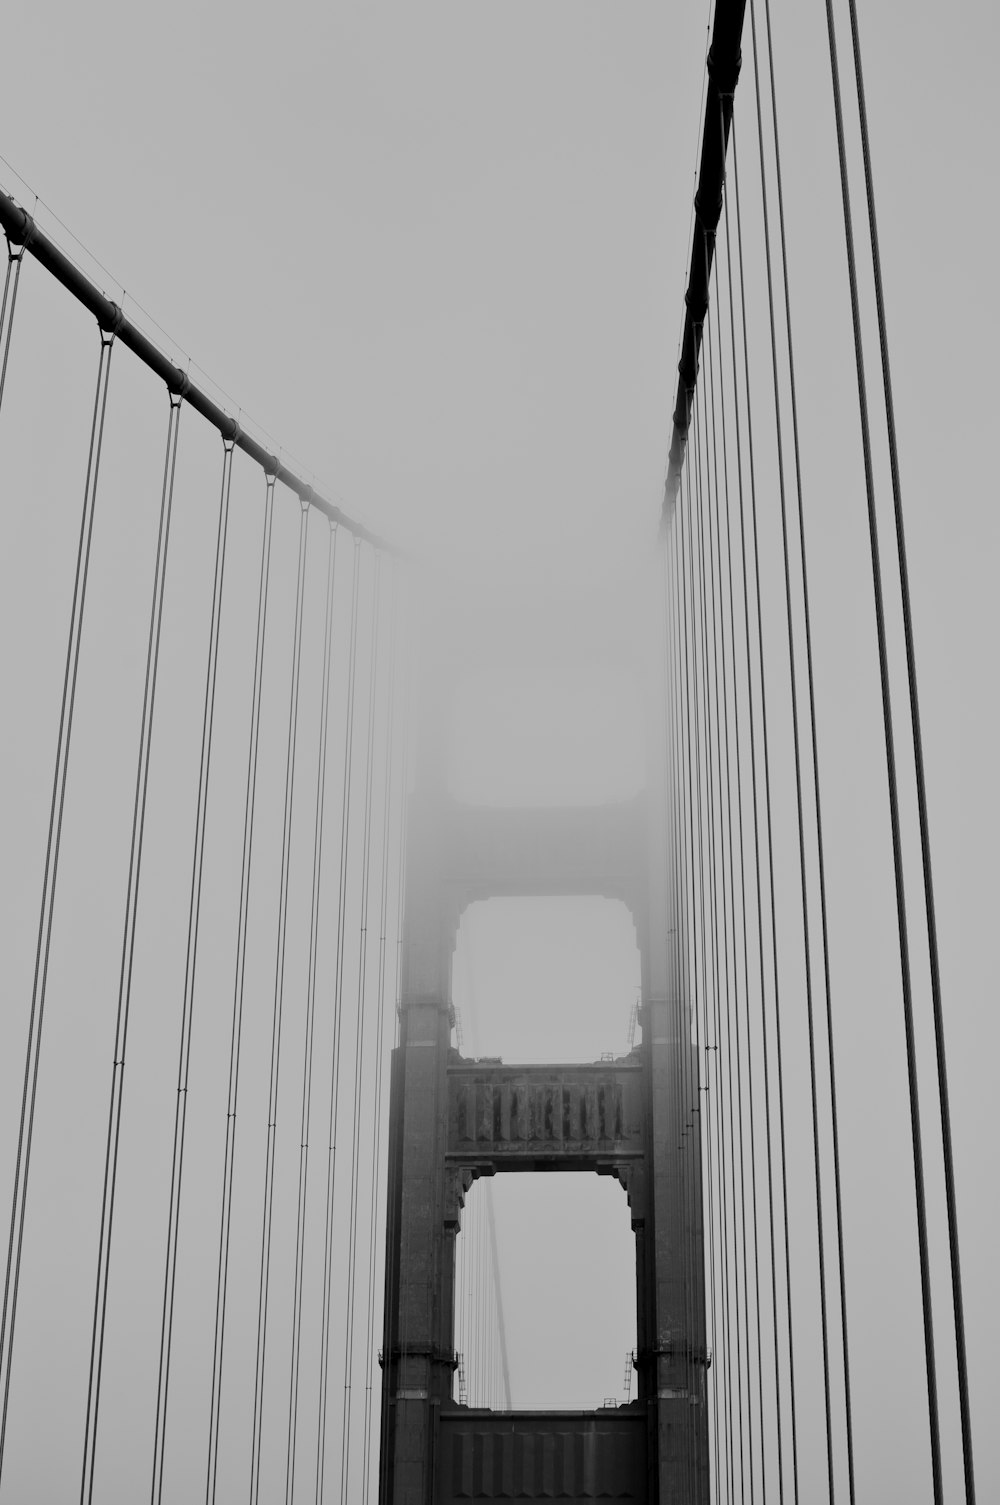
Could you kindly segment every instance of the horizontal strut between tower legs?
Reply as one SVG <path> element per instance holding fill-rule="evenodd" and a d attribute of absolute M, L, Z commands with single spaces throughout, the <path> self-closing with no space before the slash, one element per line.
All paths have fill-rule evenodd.
<path fill-rule="evenodd" d="M 446 1366 L 452 1370 L 457 1370 L 459 1359 L 456 1351 L 432 1344 L 422 1343 L 399 1343 L 389 1350 L 390 1361 L 413 1357 L 429 1359 L 433 1363 Z M 381 1367 L 385 1366 L 385 1356 L 380 1353 L 379 1360 Z"/>
<path fill-rule="evenodd" d="M 636 1369 L 654 1362 L 659 1358 L 675 1358 L 680 1357 L 708 1368 L 712 1365 L 712 1350 L 704 1345 L 696 1345 L 681 1342 L 676 1344 L 657 1345 L 639 1349 L 634 1356 L 634 1364 Z"/>

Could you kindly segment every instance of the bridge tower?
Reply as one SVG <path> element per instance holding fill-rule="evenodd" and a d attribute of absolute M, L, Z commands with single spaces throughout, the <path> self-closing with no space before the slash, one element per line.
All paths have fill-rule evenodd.
<path fill-rule="evenodd" d="M 418 696 L 414 783 L 410 794 L 399 1035 L 391 1075 L 380 1489 L 380 1505 L 443 1505 L 476 1500 L 625 1500 L 652 1505 L 695 1505 L 709 1497 L 700 1151 L 681 1155 L 677 1082 L 699 1078 L 686 1000 L 678 999 L 667 891 L 667 827 L 661 778 L 627 801 L 580 808 L 486 808 L 460 803 L 448 793 L 446 772 L 452 697 L 464 667 L 462 634 L 455 634 Z M 627 1197 L 635 1240 L 637 1396 L 627 1406 L 589 1411 L 499 1412 L 462 1406 L 456 1399 L 455 1308 L 456 1241 L 466 1192 L 475 1178 L 513 1171 L 572 1170 L 615 1176 Z M 623 900 L 634 918 L 641 959 L 641 1040 L 627 1056 L 583 1065 L 503 1064 L 465 1060 L 453 1044 L 452 959 L 462 912 L 473 901 L 500 896 L 593 895 Z M 602 629 L 592 620 L 576 624 L 573 639 L 586 657 L 588 636 Z M 646 767 L 662 771 L 662 727 L 646 740 L 660 741 Z"/>

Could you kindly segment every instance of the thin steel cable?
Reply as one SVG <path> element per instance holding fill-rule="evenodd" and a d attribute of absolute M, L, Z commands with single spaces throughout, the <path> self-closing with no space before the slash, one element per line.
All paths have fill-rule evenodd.
<path fill-rule="evenodd" d="M 735 629 L 735 601 L 732 566 L 731 504 L 729 478 L 729 448 L 726 419 L 725 368 L 720 309 L 721 297 L 715 299 L 717 362 L 715 358 L 709 327 L 710 372 L 718 371 L 723 462 L 724 508 L 728 594 L 729 645 L 732 670 L 733 716 L 733 750 L 729 749 L 728 707 L 727 712 L 727 782 L 734 764 L 737 807 L 737 847 L 739 859 L 741 922 L 747 1041 L 747 1064 L 753 1245 L 755 1325 L 762 1497 L 767 1500 L 767 1457 L 764 1406 L 763 1348 L 760 1293 L 760 1261 L 755 1108 L 756 1094 L 753 1070 L 753 1055 L 750 1025 L 750 972 L 747 912 L 745 829 L 740 755 L 741 741 Z M 717 562 L 721 592 L 722 588 L 721 521 L 717 531 Z M 723 634 L 723 661 L 725 673 L 725 639 Z M 716 274 L 717 295 L 720 281 Z"/>
<path fill-rule="evenodd" d="M 8 258 L 2 300 L 0 304 L 0 410 L 1 412 L 5 386 L 20 274 L 25 246 L 14 247 L 7 239 Z"/>
<path fill-rule="evenodd" d="M 324 1220 L 324 1250 L 318 1415 L 315 1505 L 321 1505 L 324 1492 L 332 1289 L 332 1269 L 336 1180 L 336 1139 L 338 1127 L 343 989 L 346 936 L 347 875 L 350 840 L 354 717 L 356 684 L 360 563 L 360 542 L 355 540 L 352 579 L 351 616 L 341 811 L 341 832 L 336 955 L 333 997 L 333 1033 L 330 1082 L 326 1196 Z"/>
<path fill-rule="evenodd" d="M 884 291 L 858 19 L 855 0 L 848 0 L 852 39 L 880 351 L 892 493 L 914 763 L 929 962 L 942 1143 L 953 1306 L 966 1505 L 975 1505 L 974 1466 L 952 1133 L 936 915 L 922 733 L 897 438 Z"/>
<path fill-rule="evenodd" d="M 685 532 L 687 557 L 682 556 L 682 587 L 685 611 L 685 651 L 688 711 L 690 811 L 692 861 L 696 853 L 702 908 L 704 915 L 707 874 L 704 853 L 704 814 L 702 794 L 700 723 L 698 705 L 698 655 L 692 519 L 688 517 Z M 695 1191 L 698 1167 L 693 1165 L 687 1180 L 686 1212 L 688 1235 L 686 1242 L 687 1260 L 687 1381 L 689 1394 L 693 1389 L 693 1356 L 695 1261 L 692 1245 L 695 1223 Z M 698 1085 L 694 1076 L 699 1064 L 697 1044 L 692 1060 L 690 1019 L 686 1023 L 681 1053 L 687 1076 L 681 1116 L 686 1120 L 682 1129 L 682 1145 L 686 1139 L 688 1147 L 682 1163 L 693 1158 L 692 1112 L 695 1107 Z M 698 1033 L 700 997 L 708 985 L 707 956 L 707 922 L 701 926 L 699 947 L 697 928 L 697 906 L 692 904 L 694 948 L 693 954 L 691 1014 Z M 690 1417 L 684 1432 L 687 1453 L 686 1468 L 690 1494 L 694 1496 L 699 1487 L 691 1433 L 693 1421 Z M 691 586 L 690 603 L 691 636 L 689 656 L 687 632 L 688 578 Z M 701 956 L 701 991 L 698 986 L 698 952 Z"/>
<path fill-rule="evenodd" d="M 897 439 L 866 102 L 856 5 L 850 0 L 849 5 L 886 418 L 920 840 L 942 1144 L 966 1505 L 975 1505 L 975 1483 L 950 1108 L 925 773 Z M 834 16 L 828 3 L 827 18 L 852 314 L 873 573 L 901 965 L 918 1233 L 934 1501 L 942 1500 L 940 1437 L 916 1055 L 892 710 L 885 633 L 878 525 L 874 494 L 867 395 Z"/>
<path fill-rule="evenodd" d="M 278 912 L 266 1144 L 253 1412 L 250 1465 L 250 1505 L 256 1505 L 260 1495 L 260 1473 L 265 1381 L 266 1345 L 269 1308 L 269 1286 L 276 1150 L 277 1114 L 287 941 L 288 900 L 290 884 L 303 616 L 310 506 L 301 501 L 300 512 L 292 658 L 287 741 Z"/>
<path fill-rule="evenodd" d="M 374 1102 L 371 1147 L 371 1174 L 369 1194 L 368 1271 L 366 1326 L 362 1501 L 366 1505 L 370 1497 L 372 1453 L 371 1437 L 375 1307 L 377 1207 L 380 1189 L 381 1149 L 383 1125 L 383 1087 L 387 962 L 386 953 L 389 904 L 390 847 L 395 738 L 395 717 L 398 687 L 397 674 L 398 591 L 394 580 L 391 596 L 387 690 L 385 758 L 382 822 L 380 886 Z"/>
<path fill-rule="evenodd" d="M 855 1502 L 855 1481 L 843 1219 L 830 958 L 820 772 L 810 603 L 797 397 L 792 330 L 790 288 L 778 124 L 775 73 L 769 0 L 765 0 L 766 35 L 770 82 L 778 212 L 795 471 L 800 567 L 802 583 L 804 632 L 815 819 L 828 1065 L 830 1078 L 831 1124 L 839 1296 L 849 1499 Z M 813 1072 L 813 1014 L 809 1011 L 810 1059 Z M 823 1244 L 822 1211 L 818 1216 L 821 1248 Z M 819 1148 L 816 1144 L 817 1179 L 819 1174 Z M 825 1277 L 821 1273 L 821 1288 L 825 1294 Z M 832 1459 L 830 1473 L 832 1495 Z"/>
<path fill-rule="evenodd" d="M 325 590 L 323 652 L 315 808 L 305 1026 L 303 1054 L 299 1165 L 296 1210 L 296 1232 L 292 1316 L 292 1337 L 289 1384 L 289 1410 L 286 1452 L 285 1505 L 293 1499 L 296 1456 L 305 1256 L 305 1229 L 308 1189 L 308 1157 L 311 1119 L 315 1018 L 322 882 L 322 869 L 328 746 L 334 603 L 338 530 L 336 524 L 329 525 Z"/>
<path fill-rule="evenodd" d="M 761 1043 L 764 1083 L 764 1100 L 772 1311 L 772 1327 L 775 1375 L 774 1391 L 779 1505 L 784 1498 L 784 1464 L 782 1444 L 781 1399 L 781 1374 L 779 1354 L 775 1216 L 774 1210 L 773 1131 L 765 1012 L 766 994 L 762 891 L 763 886 L 760 835 L 758 782 L 746 540 L 747 515 L 745 507 L 736 338 L 736 325 L 728 199 L 728 192 L 724 199 L 728 301 L 733 377 L 733 394 L 736 435 L 737 484 L 740 521 L 740 573 L 743 603 L 743 638 L 746 649 L 746 675 L 750 761 L 750 806 L 753 824 L 754 865 L 760 992 Z M 747 417 L 752 449 L 752 421 L 749 402 L 749 374 L 747 365 Z M 734 181 L 738 190 L 735 124 L 733 120 Z"/>
<path fill-rule="evenodd" d="M 347 1505 L 349 1479 L 352 1408 L 352 1382 L 357 1262 L 357 1215 L 365 1036 L 365 1012 L 368 952 L 368 920 L 371 873 L 371 846 L 380 645 L 381 635 L 381 556 L 376 554 L 369 637 L 370 653 L 368 715 L 362 859 L 362 868 L 356 1013 L 348 1241 L 348 1272 L 345 1308 L 346 1320 L 344 1351 L 344 1387 L 341 1436 L 341 1505 Z"/>
<path fill-rule="evenodd" d="M 714 1058 L 716 1079 L 718 1089 L 714 1095 L 718 1142 L 720 1147 L 718 1163 L 718 1190 L 721 1248 L 718 1276 L 722 1309 L 722 1342 L 716 1343 L 714 1368 L 717 1374 L 721 1366 L 725 1365 L 725 1378 L 722 1382 L 724 1407 L 720 1412 L 723 1429 L 723 1439 L 716 1471 L 717 1495 L 721 1488 L 721 1456 L 724 1444 L 727 1500 L 733 1501 L 732 1369 L 729 1359 L 730 1350 L 729 1337 L 731 1325 L 730 1300 L 728 1221 L 726 1188 L 728 1181 L 725 1164 L 725 1138 L 723 1126 L 723 1098 L 719 1065 L 719 1045 L 717 1039 L 715 1045 L 705 1047 L 706 1055 Z M 675 717 L 675 759 L 679 778 L 680 756 L 678 737 L 683 717 L 680 699 L 678 666 L 680 653 L 681 629 L 680 608 L 681 582 L 679 557 L 683 559 L 683 543 L 675 538 L 672 551 L 674 571 L 673 577 L 675 612 L 674 704 L 678 707 Z M 682 507 L 690 489 L 690 466 L 688 461 L 684 492 L 679 502 Z M 675 811 L 680 809 L 675 794 Z M 679 863 L 677 881 L 681 882 Z"/>
<path fill-rule="evenodd" d="M 726 834 L 728 853 L 730 923 L 733 940 L 733 994 L 727 993 L 727 1008 L 731 998 L 733 1004 L 727 1018 L 727 1038 L 734 1038 L 735 1045 L 741 1194 L 741 1229 L 745 1320 L 744 1339 L 746 1361 L 748 1458 L 751 1503 L 755 1498 L 755 1466 L 751 1364 L 750 1265 L 747 1243 L 746 1139 L 744 1133 L 744 1067 L 738 991 L 739 981 L 736 948 L 735 875 L 730 767 L 731 755 L 721 553 L 721 531 L 715 391 L 715 359 L 709 310 L 706 323 L 706 380 L 711 400 L 706 406 L 706 446 L 711 425 L 712 469 L 715 491 L 715 523 L 708 492 L 708 516 L 709 575 L 713 614 L 713 653 L 721 639 L 722 690 L 718 761 L 721 800 L 723 753 L 725 747 L 725 786 Z M 748 1080 L 747 1096 L 750 1116 L 749 1157 L 751 1192 L 751 1228 L 756 1237 L 756 1190 L 752 1104 L 752 1081 Z M 759 1341 L 759 1289 L 755 1297 L 756 1331 Z M 744 909 L 743 922 L 744 960 L 746 964 L 746 929 Z M 716 612 L 718 616 L 718 640 L 716 634 Z M 717 699 L 717 728 L 720 717 Z M 718 575 L 718 592 L 716 596 L 716 570 Z M 749 1067 L 749 1040 L 746 1053 Z M 716 692 L 719 672 L 716 667 Z"/>
<path fill-rule="evenodd" d="M 684 886 L 685 902 L 685 947 L 684 1002 L 679 1018 L 675 1098 L 676 1102 L 675 1123 L 677 1140 L 679 1187 L 678 1193 L 683 1221 L 683 1254 L 685 1285 L 684 1323 L 689 1328 L 691 1277 L 689 1185 L 690 1175 L 685 1149 L 686 1130 L 685 1126 L 690 1100 L 690 1049 L 691 1013 L 699 999 L 697 969 L 697 908 L 694 901 L 696 852 L 694 834 L 693 758 L 690 705 L 690 659 L 688 645 L 688 617 L 686 593 L 682 593 L 684 695 L 685 781 L 684 785 L 685 845 L 687 880 Z M 690 1492 L 690 1468 L 688 1432 L 686 1426 L 681 1433 L 682 1460 L 687 1486 Z M 683 511 L 678 511 L 678 527 L 684 533 L 685 517 Z M 683 551 L 681 557 L 681 580 L 685 581 Z M 690 1367 L 686 1364 L 686 1379 Z"/>
<path fill-rule="evenodd" d="M 137 919 L 159 654 L 180 417 L 181 399 L 178 394 L 169 394 L 169 414 L 141 718 L 118 995 L 98 1250 L 97 1273 L 89 1365 L 81 1483 L 81 1505 L 89 1505 L 93 1498 L 102 1373 L 122 1111 L 127 1038 L 131 1004 Z"/>
<path fill-rule="evenodd" d="M 705 809 L 702 796 L 702 762 L 700 729 L 699 654 L 697 650 L 697 613 L 693 567 L 690 562 L 693 533 L 693 498 L 697 491 L 691 480 L 688 458 L 687 510 L 681 511 L 681 536 L 678 541 L 681 572 L 682 631 L 685 690 L 684 724 L 687 741 L 687 815 L 691 857 L 690 878 L 684 887 L 690 916 L 690 1003 L 681 1023 L 681 1121 L 686 1119 L 700 1084 L 693 1075 L 700 1066 L 700 1037 L 694 1055 L 691 1049 L 691 1016 L 699 1020 L 699 1010 L 708 1015 L 709 978 L 708 965 L 709 916 L 712 912 L 711 900 L 705 900 L 709 876 L 705 860 Z M 693 1329 L 696 1259 L 691 1241 L 694 1235 L 694 1190 L 700 1184 L 695 1169 L 685 1176 L 684 1185 L 689 1233 L 687 1282 L 691 1295 L 688 1305 L 688 1330 Z M 688 1454 L 687 1461 L 688 1485 L 692 1494 L 699 1487 L 690 1423 L 687 1429 Z M 681 1140 L 691 1146 L 690 1121 L 682 1123 Z M 720 1116 L 720 1144 L 724 1146 L 723 1120 Z M 699 910 L 693 902 L 696 888 L 700 895 Z M 697 933 L 697 911 L 704 922 Z M 682 1166 L 687 1172 L 687 1160 L 682 1159 Z M 688 1361 L 688 1384 L 692 1367 Z"/>
<path fill-rule="evenodd" d="M 751 32 L 761 171 L 760 175 L 774 401 L 779 505 L 781 527 L 791 718 L 807 1026 L 816 1229 L 819 1284 L 827 1482 L 830 1505 L 836 1498 L 833 1447 L 826 1259 L 815 1037 L 815 1019 L 809 893 L 808 889 L 797 663 L 790 566 L 790 557 L 775 306 L 756 26 L 755 0 L 750 0 Z M 769 22 L 767 32 L 777 178 L 780 186 L 780 161 Z M 797 409 L 794 392 L 794 369 L 789 370 L 797 488 L 802 490 L 797 442 Z M 779 222 L 781 217 L 781 195 L 779 186 Z"/>
<path fill-rule="evenodd" d="M 665 854 L 666 910 L 668 925 L 667 978 L 671 979 L 670 933 L 674 935 L 673 960 L 675 966 L 678 942 L 676 876 L 669 852 L 677 853 L 675 792 L 676 764 L 676 693 L 672 673 L 677 639 L 672 620 L 675 595 L 670 588 L 670 559 L 676 560 L 674 530 L 675 514 L 664 537 L 662 588 L 664 659 L 662 682 L 662 708 L 665 744 L 664 777 L 664 815 L 670 826 L 670 842 Z M 711 1273 L 710 1288 L 710 1312 L 714 1350 L 719 1354 L 718 1331 L 719 1319 L 716 1304 L 716 1272 L 715 1227 L 711 1136 L 707 1135 L 709 1199 L 708 1240 L 708 1267 Z M 721 1459 L 719 1395 L 719 1366 L 717 1361 L 712 1367 L 712 1428 L 715 1460 L 714 1483 L 718 1503 L 721 1474 Z M 678 995 L 676 977 L 673 977 L 675 1008 Z M 712 1048 L 706 1044 L 704 1048 L 707 1058 Z M 711 1110 L 706 1121 L 711 1126 Z M 718 1094 L 714 1102 L 718 1112 Z"/>
<path fill-rule="evenodd" d="M 246 958 L 256 804 L 256 787 L 269 583 L 275 477 L 267 477 L 262 536 L 244 820 L 229 1066 L 216 1300 L 214 1322 L 212 1376 L 210 1394 L 208 1452 L 206 1475 L 206 1503 L 214 1505 L 217 1483 L 231 1223 L 243 1009 L 246 975 Z"/>
<path fill-rule="evenodd" d="M 707 633 L 705 628 L 704 577 L 702 567 L 696 576 L 692 565 L 692 591 L 697 578 L 699 612 L 695 615 L 700 622 L 704 651 L 701 657 L 702 673 L 699 693 L 696 697 L 696 710 L 699 697 L 705 718 L 706 778 L 709 831 L 708 848 L 709 918 L 702 929 L 705 936 L 711 924 L 714 940 L 712 986 L 713 1017 L 718 1088 L 716 1102 L 719 1123 L 720 1171 L 723 1187 L 728 1183 L 726 1168 L 725 1098 L 719 1067 L 722 1049 L 719 1004 L 718 928 L 717 878 L 715 856 L 713 793 L 711 782 L 711 759 L 710 698 L 708 691 Z M 704 479 L 701 444 L 701 421 L 697 393 L 692 406 L 695 480 L 689 495 L 689 539 L 696 537 L 695 522 L 701 528 Z M 703 951 L 703 965 L 705 972 L 702 1003 L 704 1012 L 706 1041 L 709 1035 L 708 995 L 710 990 Z M 732 1115 L 730 1110 L 729 1164 L 733 1162 Z M 705 880 L 703 853 L 700 862 Z M 696 669 L 695 684 L 700 686 Z M 729 1268 L 727 1251 L 727 1278 Z M 703 561 L 699 552 L 699 565 Z M 732 1316 L 730 1308 L 730 1332 Z"/>
<path fill-rule="evenodd" d="M 398 1101 L 398 1067 L 401 1019 L 402 931 L 408 822 L 407 815 L 408 779 L 410 747 L 409 686 L 410 659 L 407 649 L 408 640 L 404 642 L 403 695 L 403 735 L 401 756 L 399 762 L 399 804 L 400 812 L 396 890 L 395 1005 L 394 1047 L 391 1059 L 386 1178 L 387 1192 L 383 1318 L 382 1383 L 380 1399 L 380 1492 L 389 1465 L 388 1423 L 393 1357 L 390 1350 L 397 1314 L 392 1302 L 399 1268 L 396 1246 L 398 1201 L 396 1196 L 398 1161 L 398 1130 L 393 1120 L 393 1103 Z"/>
<path fill-rule="evenodd" d="M 168 1216 L 151 1481 L 151 1505 L 158 1505 L 162 1497 L 180 1216 L 198 946 L 219 644 L 225 569 L 230 494 L 234 446 L 230 440 L 224 443 L 204 698 L 185 960 Z"/>
<path fill-rule="evenodd" d="M 99 361 L 92 418 L 57 737 L 26 1048 L 0 1328 L 0 1382 L 4 1394 L 0 1419 L 0 1479 L 2 1475 L 13 1364 L 13 1350 L 21 1269 L 34 1122 L 65 801 L 99 471 L 114 335 L 101 331 Z"/>
<path fill-rule="evenodd" d="M 733 1021 L 727 954 L 725 962 L 726 1029 L 722 1029 L 721 1001 L 716 991 L 716 1030 L 719 1041 L 725 1035 L 729 1109 L 730 1158 L 733 1170 L 733 1223 L 736 1308 L 739 1313 L 741 1263 L 743 1298 L 743 1321 L 737 1325 L 737 1360 L 741 1495 L 745 1494 L 745 1477 L 749 1471 L 751 1502 L 754 1497 L 752 1431 L 747 1439 L 747 1457 L 744 1456 L 743 1360 L 740 1351 L 741 1336 L 749 1386 L 749 1336 L 747 1330 L 747 1273 L 745 1155 L 743 1129 L 742 1080 L 738 1036 L 736 1054 L 736 1102 L 733 1101 Z M 709 609 L 704 563 L 705 545 L 705 514 L 710 512 L 711 467 L 708 446 L 708 422 L 710 415 L 703 382 L 702 401 L 696 412 L 697 431 L 695 437 L 700 471 L 704 462 L 704 481 L 699 497 L 699 539 L 703 634 L 708 654 L 708 616 L 712 618 L 713 687 L 715 692 L 716 736 L 712 737 L 709 723 L 709 760 L 716 763 L 720 806 L 722 801 L 721 736 L 718 690 L 718 658 L 715 625 L 715 588 L 710 566 L 709 581 L 713 603 Z M 723 930 L 726 924 L 724 862 L 719 862 L 723 869 Z M 737 1169 L 739 1188 L 739 1214 L 736 1208 L 736 1187 Z M 715 864 L 714 839 L 711 861 Z M 709 550 L 711 543 L 711 525 L 709 531 Z"/>
<path fill-rule="evenodd" d="M 716 952 L 718 957 L 719 890 L 721 881 L 723 942 L 721 976 L 717 959 L 714 970 L 714 1018 L 720 1070 L 723 1037 L 725 1044 L 728 1096 L 729 1157 L 733 1214 L 733 1259 L 736 1324 L 737 1408 L 741 1496 L 744 1491 L 745 1470 L 742 1367 L 740 1339 L 746 1348 L 745 1322 L 739 1322 L 740 1300 L 738 1226 L 745 1225 L 745 1191 L 743 1179 L 742 1114 L 739 1104 L 740 1081 L 737 1075 L 737 1105 L 733 1101 L 732 1043 L 728 948 L 725 912 L 725 876 L 719 877 L 719 869 L 723 867 L 722 854 L 717 852 L 717 814 L 714 766 L 718 763 L 718 703 L 717 660 L 713 608 L 712 665 L 709 660 L 709 608 L 705 569 L 705 516 L 709 503 L 710 471 L 703 385 L 702 398 L 694 405 L 694 437 L 697 485 L 694 493 L 697 505 L 698 584 L 703 652 L 702 680 L 706 739 L 706 782 L 709 825 L 709 867 Z M 720 990 L 727 998 L 727 1026 L 723 1032 Z M 715 735 L 712 726 L 712 685 L 716 709 Z M 719 1078 L 723 1117 L 726 1110 L 726 1099 Z M 739 1213 L 736 1204 L 737 1169 L 739 1173 Z M 746 1279 L 744 1254 L 744 1307 L 746 1303 Z M 719 801 L 721 805 L 721 770 L 718 779 Z"/>
<path fill-rule="evenodd" d="M 496 1233 L 495 1210 L 491 1192 L 487 1205 L 492 1277 L 495 1303 L 498 1350 L 498 1386 L 502 1386 L 505 1410 L 510 1411 L 512 1407 L 509 1366 L 499 1261 L 499 1254 Z"/>
<path fill-rule="evenodd" d="M 784 1269 L 787 1320 L 793 1501 L 799 1505 L 798 1462 L 797 1394 L 794 1367 L 794 1344 L 787 1178 L 787 1147 L 784 1102 L 784 1077 L 774 872 L 773 821 L 771 796 L 770 745 L 767 711 L 767 695 L 763 645 L 762 602 L 753 428 L 750 401 L 750 384 L 741 206 L 735 120 L 733 126 L 733 175 L 736 203 L 737 241 L 748 444 L 751 533 L 753 546 L 755 621 L 760 699 L 761 737 L 768 878 L 768 899 L 773 975 L 775 1057 L 778 1110 L 779 1165 L 781 1178 Z"/>

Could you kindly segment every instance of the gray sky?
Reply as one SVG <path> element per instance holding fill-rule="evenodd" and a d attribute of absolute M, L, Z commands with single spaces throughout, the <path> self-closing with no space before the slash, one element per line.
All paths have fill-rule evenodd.
<path fill-rule="evenodd" d="M 611 594 L 632 582 L 656 527 L 673 400 L 705 49 L 706 8 L 586 3 L 285 5 L 280 11 L 185 4 L 159 9 L 100 3 L 21 8 L 5 21 L 0 153 L 111 273 L 85 266 L 143 324 L 136 301 L 170 334 L 162 343 L 191 359 L 349 510 L 465 581 Z M 995 1052 L 996 762 L 997 515 L 992 449 L 997 321 L 992 97 L 999 24 L 994 8 L 968 0 L 950 8 L 876 1 L 862 15 L 914 598 L 946 999 L 981 1496 L 1000 1488 L 992 1357 L 1000 1340 L 993 1286 L 998 1209 L 991 1071 Z M 858 1301 L 859 1472 L 868 1498 L 892 1498 L 919 1468 L 919 1355 L 909 1314 L 884 1295 L 913 1285 L 903 1251 L 905 1139 L 899 1120 L 898 1029 L 879 784 L 863 516 L 822 6 L 775 1 L 775 25 L 828 809 L 836 976 L 848 1040 L 847 1156 L 857 1193 L 848 1217 Z M 64 350 L 55 300 L 26 268 L 23 319 L 39 319 L 30 367 L 35 420 L 21 419 L 0 525 L 0 618 L 7 643 L 21 643 L 29 619 L 49 680 L 19 651 L 7 669 L 2 828 L 28 840 L 45 800 L 34 713 L 52 714 L 70 564 L 66 521 L 78 508 L 75 457 L 87 420 L 94 340 L 81 315 L 71 312 L 72 349 Z M 163 428 L 153 384 L 141 375 L 114 388 L 122 446 L 108 455 L 108 488 L 121 501 L 94 580 L 93 658 L 134 684 L 139 651 L 117 641 L 114 600 L 141 613 Z M 18 979 L 28 965 L 38 881 L 5 871 L 3 896 Z M 92 727 L 93 768 L 107 748 L 106 795 L 130 776 L 132 711 Z M 86 881 L 81 828 L 77 923 L 113 938 L 121 903 Z M 486 1046 L 500 937 L 477 917 L 478 1030 Z M 611 938 L 600 953 L 622 980 L 596 1037 L 621 1046 L 634 979 Z M 184 428 L 186 474 L 213 497 L 218 452 L 191 416 Z M 539 995 L 557 992 L 558 973 L 529 935 L 538 914 L 515 919 Z M 752 182 L 750 66 L 737 96 L 741 165 Z M 176 545 L 204 571 L 210 524 L 191 521 Z M 24 559 L 45 559 L 43 609 L 31 617 Z M 470 764 L 488 743 L 483 703 L 464 726 Z M 133 504 L 129 465 L 149 454 L 146 510 Z M 175 625 L 196 662 L 201 641 L 178 605 Z M 294 520 L 283 521 L 279 541 L 285 568 L 294 560 Z M 0 182 L 30 206 L 30 194 L 0 163 Z M 539 709 L 525 689 L 517 717 L 527 725 Z M 598 762 L 612 785 L 620 773 L 606 748 Z M 125 804 L 106 840 L 122 840 Z M 618 1358 L 601 1396 L 621 1385 Z M 248 580 L 256 534 L 244 538 Z M 258 498 L 248 468 L 240 495 Z M 235 712 L 229 752 L 241 756 Z M 750 316 L 760 330 L 762 284 Z M 781 631 L 776 602 L 765 627 Z"/>

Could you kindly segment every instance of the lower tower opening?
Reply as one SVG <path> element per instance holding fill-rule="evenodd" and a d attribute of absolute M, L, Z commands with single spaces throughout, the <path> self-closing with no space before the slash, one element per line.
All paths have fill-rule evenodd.
<path fill-rule="evenodd" d="M 635 1245 L 625 1193 L 614 1179 L 580 1172 L 500 1175 L 473 1183 L 467 1194 L 456 1249 L 455 1346 L 459 1361 L 453 1394 L 458 1402 L 504 1410 L 592 1410 L 605 1405 L 621 1406 L 636 1395 L 631 1359 L 636 1347 L 636 1288 Z"/>

